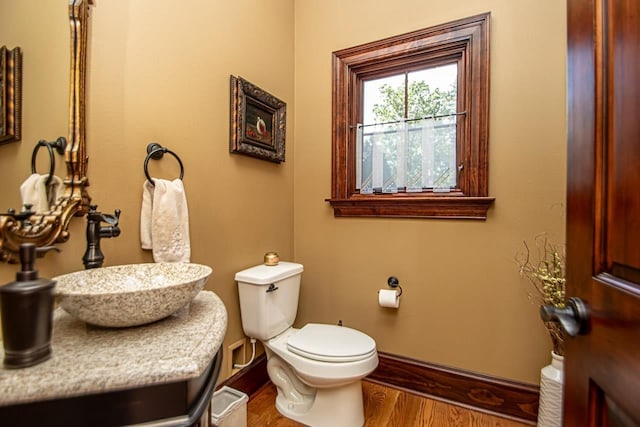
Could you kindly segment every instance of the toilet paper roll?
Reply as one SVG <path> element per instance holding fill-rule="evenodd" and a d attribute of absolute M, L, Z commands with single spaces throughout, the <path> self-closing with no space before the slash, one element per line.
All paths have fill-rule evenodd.
<path fill-rule="evenodd" d="M 378 294 L 379 304 L 381 307 L 398 308 L 399 306 L 400 297 L 398 295 L 399 291 L 395 290 L 385 289 L 380 289 Z"/>

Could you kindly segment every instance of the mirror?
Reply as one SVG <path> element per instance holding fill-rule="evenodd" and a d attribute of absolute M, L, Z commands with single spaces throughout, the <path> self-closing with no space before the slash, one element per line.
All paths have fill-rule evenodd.
<path fill-rule="evenodd" d="M 87 41 L 89 18 L 89 9 L 92 4 L 92 0 L 69 0 L 69 20 L 71 33 L 69 101 L 69 124 L 64 151 L 64 160 L 66 167 L 66 176 L 63 181 L 64 191 L 63 196 L 46 212 L 32 212 L 28 210 L 17 212 L 10 210 L 0 214 L 0 261 L 18 262 L 19 248 L 21 243 L 34 243 L 38 246 L 47 246 L 67 241 L 69 237 L 68 226 L 73 216 L 82 216 L 87 212 L 90 200 L 86 188 L 88 184 L 86 173 L 87 164 L 85 130 L 85 104 Z"/>

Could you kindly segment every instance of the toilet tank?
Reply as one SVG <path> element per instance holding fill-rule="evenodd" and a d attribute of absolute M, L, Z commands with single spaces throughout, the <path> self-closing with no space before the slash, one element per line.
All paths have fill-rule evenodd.
<path fill-rule="evenodd" d="M 297 312 L 301 275 L 303 268 L 301 264 L 286 262 L 280 262 L 275 266 L 259 265 L 236 273 L 235 278 L 238 284 L 242 323 L 245 335 L 262 341 L 267 340 L 283 332 L 293 325 Z"/>

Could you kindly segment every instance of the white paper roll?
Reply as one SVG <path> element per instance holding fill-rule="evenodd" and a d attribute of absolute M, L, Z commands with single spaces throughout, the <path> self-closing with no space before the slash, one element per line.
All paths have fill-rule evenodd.
<path fill-rule="evenodd" d="M 399 306 L 400 297 L 398 295 L 398 290 L 383 289 L 379 289 L 379 304 L 381 307 L 398 308 Z"/>

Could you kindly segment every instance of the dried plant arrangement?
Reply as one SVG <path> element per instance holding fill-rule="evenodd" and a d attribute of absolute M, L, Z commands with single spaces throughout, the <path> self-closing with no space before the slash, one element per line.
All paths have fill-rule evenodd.
<path fill-rule="evenodd" d="M 540 305 L 550 305 L 560 308 L 564 308 L 566 303 L 565 292 L 565 255 L 563 246 L 551 243 L 545 233 L 534 237 L 534 246 L 532 247 L 524 240 L 524 250 L 516 255 L 516 260 L 520 268 L 520 275 L 528 280 L 534 290 L 529 295 L 530 301 Z M 558 322 L 543 322 L 549 333 L 553 344 L 553 352 L 564 357 L 565 333 Z"/>

